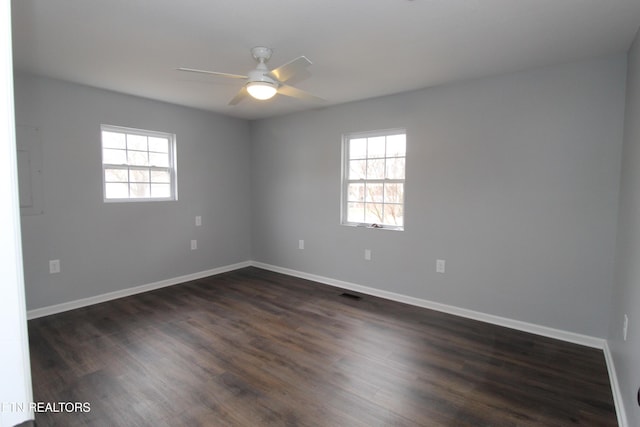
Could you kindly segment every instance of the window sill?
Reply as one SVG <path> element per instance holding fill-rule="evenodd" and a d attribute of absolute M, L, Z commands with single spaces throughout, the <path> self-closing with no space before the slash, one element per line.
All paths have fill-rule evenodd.
<path fill-rule="evenodd" d="M 353 223 L 341 223 L 342 226 L 344 226 L 356 228 L 363 228 L 375 230 L 400 231 L 404 231 L 404 227 L 393 226 L 385 225 L 367 224 Z"/>
<path fill-rule="evenodd" d="M 159 202 L 176 201 L 178 198 L 121 198 L 117 199 L 103 199 L 103 202 L 108 204 L 113 203 L 136 203 L 141 202 L 145 203 L 150 202 Z"/>

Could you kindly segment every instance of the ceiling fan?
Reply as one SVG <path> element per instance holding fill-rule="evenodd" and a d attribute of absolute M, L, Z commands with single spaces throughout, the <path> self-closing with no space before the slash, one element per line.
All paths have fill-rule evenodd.
<path fill-rule="evenodd" d="M 301 56 L 273 70 L 269 70 L 266 65 L 272 54 L 272 49 L 265 47 L 255 47 L 251 49 L 252 57 L 258 62 L 257 67 L 246 75 L 233 74 L 188 68 L 178 68 L 179 71 L 208 74 L 224 77 L 238 79 L 245 79 L 246 83 L 229 103 L 229 105 L 235 105 L 249 96 L 259 100 L 266 100 L 272 98 L 276 93 L 282 95 L 317 102 L 324 102 L 325 100 L 321 98 L 284 83 L 313 63 L 304 56 Z"/>

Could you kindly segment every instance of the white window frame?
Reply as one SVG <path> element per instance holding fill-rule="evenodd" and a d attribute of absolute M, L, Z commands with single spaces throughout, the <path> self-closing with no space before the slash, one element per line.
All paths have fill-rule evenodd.
<path fill-rule="evenodd" d="M 100 132 L 102 169 L 103 197 L 104 203 L 119 203 L 165 201 L 174 201 L 178 199 L 177 194 L 176 144 L 176 135 L 170 133 L 110 125 L 101 124 Z M 169 166 L 158 166 L 154 165 L 144 166 L 138 166 L 127 163 L 120 164 L 104 163 L 104 145 L 102 139 L 102 134 L 104 131 L 117 133 L 121 133 L 127 135 L 136 135 L 161 138 L 167 138 L 169 141 L 168 153 L 169 157 Z M 107 198 L 106 184 L 107 184 L 105 169 L 122 169 L 128 171 L 132 169 L 146 169 L 150 171 L 165 171 L 169 172 L 169 177 L 170 197 L 139 197 L 117 198 Z M 129 179 L 126 183 L 132 183 Z M 146 152 L 153 152 L 148 150 Z"/>
<path fill-rule="evenodd" d="M 350 141 L 354 139 L 381 137 L 402 134 L 407 138 L 407 131 L 403 128 L 372 131 L 347 133 L 342 135 L 342 166 L 341 189 L 341 224 L 346 226 L 365 227 L 390 230 L 403 231 L 406 225 L 406 210 L 405 206 L 406 192 L 406 145 L 404 154 L 405 164 L 405 175 L 403 179 L 390 179 L 386 178 L 380 179 L 349 179 Z M 403 185 L 403 197 L 400 203 L 385 202 L 383 195 L 382 205 L 389 204 L 401 204 L 403 212 L 403 224 L 400 226 L 396 225 L 348 221 L 348 188 L 351 183 L 357 183 L 390 184 L 397 183 Z M 392 157 L 387 157 L 385 152 L 385 161 Z M 367 162 L 369 159 L 367 152 Z"/>

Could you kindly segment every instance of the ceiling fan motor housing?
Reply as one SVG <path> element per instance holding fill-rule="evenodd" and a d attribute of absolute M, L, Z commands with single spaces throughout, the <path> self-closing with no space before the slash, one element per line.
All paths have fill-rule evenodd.
<path fill-rule="evenodd" d="M 264 64 L 265 63 L 260 63 L 256 69 L 249 71 L 248 76 L 247 82 L 249 83 L 258 82 L 262 82 L 273 85 L 277 87 L 278 83 L 276 80 L 266 75 L 270 72 Z"/>

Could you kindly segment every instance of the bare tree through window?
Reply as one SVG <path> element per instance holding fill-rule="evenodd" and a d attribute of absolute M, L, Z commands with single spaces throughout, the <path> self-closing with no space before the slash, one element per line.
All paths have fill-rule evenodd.
<path fill-rule="evenodd" d="M 344 176 L 343 204 L 346 209 L 343 213 L 343 223 L 357 225 L 373 225 L 400 228 L 404 227 L 404 194 L 406 150 L 406 132 L 396 130 L 395 131 L 364 134 L 354 134 L 345 136 L 344 140 L 345 178 Z"/>

